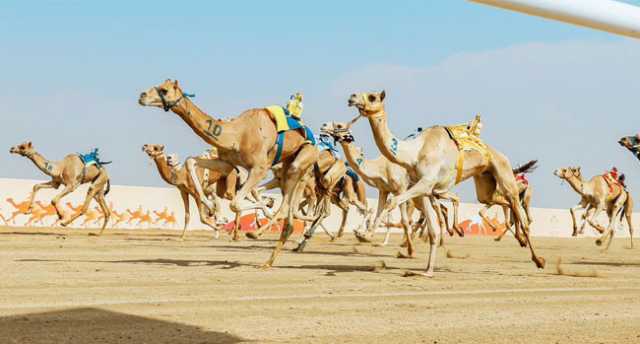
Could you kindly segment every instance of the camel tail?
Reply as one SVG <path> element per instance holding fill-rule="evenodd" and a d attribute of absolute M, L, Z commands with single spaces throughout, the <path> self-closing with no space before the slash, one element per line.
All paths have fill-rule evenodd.
<path fill-rule="evenodd" d="M 531 160 L 523 165 L 519 166 L 514 169 L 513 170 L 514 176 L 515 174 L 526 173 L 530 173 L 534 171 L 538 166 L 537 165 L 538 160 Z"/>
<path fill-rule="evenodd" d="M 106 189 L 104 195 L 106 196 L 110 192 L 111 186 L 110 181 L 108 178 L 106 185 Z"/>

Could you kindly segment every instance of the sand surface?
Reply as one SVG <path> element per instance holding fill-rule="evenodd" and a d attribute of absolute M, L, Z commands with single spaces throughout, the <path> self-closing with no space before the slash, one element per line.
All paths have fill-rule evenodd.
<path fill-rule="evenodd" d="M 640 248 L 629 250 L 627 240 L 615 240 L 608 254 L 602 254 L 591 239 L 535 239 L 535 243 L 548 262 L 547 269 L 538 271 L 530 261 L 528 250 L 520 248 L 511 237 L 497 244 L 489 237 L 448 238 L 447 247 L 440 250 L 435 278 L 402 277 L 407 270 L 419 271 L 425 267 L 426 245 L 420 241 L 417 259 L 396 259 L 400 237 L 394 237 L 389 247 L 358 244 L 350 235 L 333 244 L 322 233 L 312 240 L 304 255 L 285 251 L 272 270 L 266 272 L 255 268 L 269 256 L 275 235 L 256 241 L 231 242 L 226 236 L 214 241 L 207 232 L 192 232 L 186 242 L 175 241 L 175 232 L 149 231 L 113 231 L 100 238 L 87 236 L 88 231 L 36 230 L 0 228 L 0 343 L 239 343 L 243 342 L 402 343 L 640 343 Z M 558 275 L 554 264 L 560 255 L 566 273 L 599 277 L 577 277 Z"/>

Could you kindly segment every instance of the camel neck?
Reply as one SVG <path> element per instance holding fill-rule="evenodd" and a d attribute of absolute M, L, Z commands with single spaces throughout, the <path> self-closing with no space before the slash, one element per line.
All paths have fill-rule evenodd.
<path fill-rule="evenodd" d="M 584 184 L 581 178 L 574 176 L 566 179 L 570 186 L 578 193 L 582 196 L 584 196 L 584 187 L 583 189 Z"/>
<path fill-rule="evenodd" d="M 183 98 L 179 103 L 174 106 L 171 110 L 185 121 L 196 134 L 206 142 L 222 150 L 231 150 L 236 144 L 238 140 L 238 136 L 232 122 L 214 118 L 208 115 L 201 110 L 187 98 Z"/>
<path fill-rule="evenodd" d="M 390 161 L 406 168 L 410 168 L 412 164 L 401 156 L 401 146 L 403 142 L 395 137 L 388 126 L 386 113 L 385 113 L 384 109 L 373 115 L 367 117 L 371 126 L 375 142 L 383 156 L 384 156 Z"/>
<path fill-rule="evenodd" d="M 342 141 L 339 143 L 342 145 L 345 156 L 350 166 L 357 174 L 361 176 L 365 179 L 370 179 L 370 175 L 368 175 L 365 167 L 366 161 L 362 153 L 358 151 L 354 143 L 349 143 Z"/>
<path fill-rule="evenodd" d="M 35 152 L 27 157 L 35 164 L 37 168 L 45 174 L 49 176 L 54 177 L 54 165 L 46 159 L 40 154 L 36 152 Z"/>
<path fill-rule="evenodd" d="M 159 172 L 162 179 L 166 182 L 171 185 L 176 185 L 175 175 L 171 168 L 168 164 L 166 157 L 163 153 L 154 157 L 153 159 Z"/>

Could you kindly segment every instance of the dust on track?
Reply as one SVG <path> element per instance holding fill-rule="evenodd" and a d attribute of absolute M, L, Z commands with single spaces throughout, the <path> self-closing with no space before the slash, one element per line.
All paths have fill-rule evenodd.
<path fill-rule="evenodd" d="M 420 241 L 416 260 L 396 259 L 400 237 L 393 237 L 391 246 L 379 247 L 358 243 L 350 235 L 333 244 L 322 234 L 313 239 L 304 255 L 285 251 L 272 270 L 265 272 L 256 268 L 269 256 L 275 235 L 263 240 L 234 242 L 225 237 L 214 241 L 208 232 L 190 232 L 186 242 L 176 241 L 176 231 L 112 231 L 100 238 L 87 236 L 88 231 L 47 229 L 0 228 L 0 333 L 7 343 L 173 343 L 308 342 L 331 343 L 339 342 L 516 343 L 640 343 L 640 256 L 622 239 L 614 241 L 608 254 L 601 254 L 591 239 L 561 239 L 537 238 L 533 242 L 549 263 L 547 270 L 537 270 L 529 260 L 528 250 L 520 248 L 512 237 L 497 243 L 490 238 L 447 238 L 447 248 L 466 259 L 447 259 L 445 249 L 439 250 L 436 278 L 403 277 L 406 271 L 420 271 L 425 265 L 426 245 Z M 597 271 L 597 278 L 559 276 L 553 264 L 561 255 L 563 268 L 580 275 L 580 271 Z"/>

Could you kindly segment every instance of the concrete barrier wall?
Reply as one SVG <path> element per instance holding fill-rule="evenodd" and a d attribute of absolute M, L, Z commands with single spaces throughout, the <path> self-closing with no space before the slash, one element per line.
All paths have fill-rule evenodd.
<path fill-rule="evenodd" d="M 113 185 L 107 199 L 115 213 L 109 227 L 134 229 L 143 228 L 181 229 L 184 222 L 183 202 L 176 188 L 123 186 Z M 45 208 L 35 205 L 32 213 L 25 215 L 25 202 L 34 185 L 43 181 L 16 179 L 0 179 L 0 223 L 12 226 L 53 226 L 57 218 L 52 208 L 48 207 L 52 198 L 62 190 L 40 190 L 35 201 L 40 201 Z M 571 218 L 567 209 L 532 208 L 533 219 L 532 232 L 534 236 L 568 237 L 571 233 Z M 462 203 L 460 209 L 460 218 L 462 226 L 468 235 L 494 235 L 477 215 L 481 205 Z M 89 212 L 75 221 L 71 227 L 97 228 L 101 225 L 102 219 L 96 202 L 92 202 Z M 85 185 L 63 199 L 65 211 L 72 212 L 83 203 L 88 186 Z M 334 207 L 331 215 L 324 223 L 329 230 L 337 230 L 340 222 L 341 211 Z M 207 227 L 200 223 L 198 213 L 193 200 L 191 200 L 191 214 L 190 229 L 204 229 Z M 362 217 L 353 207 L 348 218 L 348 229 L 354 229 L 361 223 Z M 494 223 L 499 225 L 503 223 L 502 209 L 495 207 L 488 212 Z M 229 219 L 234 219 L 228 207 L 228 202 L 223 201 L 224 216 Z M 616 229 L 616 236 L 628 236 L 626 226 Z M 391 216 L 391 222 L 399 222 L 399 214 L 396 210 Z M 369 206 L 374 208 L 378 202 L 374 199 L 369 199 Z M 594 235 L 595 231 L 587 227 L 585 235 Z M 606 225 L 606 216 L 602 216 L 597 220 Z M 640 214 L 634 213 L 634 223 L 638 223 Z"/>

